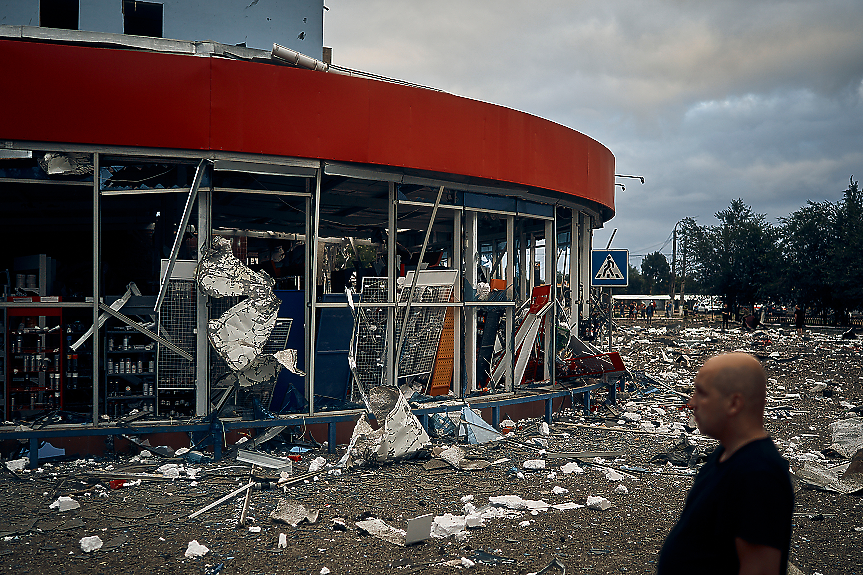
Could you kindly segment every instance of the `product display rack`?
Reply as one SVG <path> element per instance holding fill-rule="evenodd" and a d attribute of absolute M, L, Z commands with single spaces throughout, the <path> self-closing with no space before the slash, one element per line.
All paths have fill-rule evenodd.
<path fill-rule="evenodd" d="M 6 331 L 7 320 L 5 307 L 0 312 L 0 411 L 6 419 L 6 399 L 7 395 L 6 382 L 7 351 L 6 342 L 7 344 Z"/>
<path fill-rule="evenodd" d="M 133 328 L 124 326 L 106 329 L 105 334 L 104 352 L 105 362 L 105 383 L 104 387 L 106 411 L 108 415 L 115 418 L 124 416 L 134 409 L 156 415 L 158 394 L 156 383 L 156 347 L 153 341 Z"/>
<path fill-rule="evenodd" d="M 65 355 L 64 374 L 65 382 L 63 396 L 64 410 L 86 414 L 92 412 L 92 386 L 93 382 L 92 371 L 92 341 L 89 337 L 76 351 L 70 347 L 89 329 L 89 322 L 85 319 L 71 321 L 70 315 L 82 315 L 80 310 L 72 309 L 67 309 L 64 318 L 66 322 L 64 326 L 65 336 Z M 100 411 L 104 413 L 104 405 Z"/>
<path fill-rule="evenodd" d="M 5 358 L 5 414 L 7 420 L 13 415 L 28 416 L 41 411 L 63 409 L 64 371 L 62 308 L 36 307 L 13 307 L 6 310 L 5 332 L 8 354 Z M 15 303 L 33 303 L 60 302 L 59 296 L 29 296 L 25 297 L 8 297 L 8 301 Z"/>

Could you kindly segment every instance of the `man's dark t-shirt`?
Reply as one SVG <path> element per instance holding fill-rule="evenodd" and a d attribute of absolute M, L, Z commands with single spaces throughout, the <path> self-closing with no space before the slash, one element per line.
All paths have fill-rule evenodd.
<path fill-rule="evenodd" d="M 788 473 L 788 462 L 781 457 L 770 437 L 748 443 L 734 453 L 727 461 L 720 463 L 719 459 L 725 449 L 721 446 L 714 451 L 700 470 L 688 495 L 680 518 L 666 539 L 659 556 L 658 575 L 688 574 L 738 574 L 740 567 L 734 538 L 739 537 L 751 544 L 771 546 L 782 552 L 780 574 L 786 574 L 793 510 L 793 490 Z"/>

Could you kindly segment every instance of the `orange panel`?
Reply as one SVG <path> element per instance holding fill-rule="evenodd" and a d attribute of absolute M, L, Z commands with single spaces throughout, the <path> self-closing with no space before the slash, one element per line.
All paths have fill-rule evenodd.
<path fill-rule="evenodd" d="M 454 317 L 453 308 L 449 307 L 446 312 L 440 340 L 437 352 L 432 376 L 430 381 L 428 394 L 433 396 L 444 395 L 449 393 L 454 371 Z"/>

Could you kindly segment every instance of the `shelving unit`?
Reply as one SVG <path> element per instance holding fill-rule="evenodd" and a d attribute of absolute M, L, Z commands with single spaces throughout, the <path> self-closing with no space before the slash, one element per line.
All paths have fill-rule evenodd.
<path fill-rule="evenodd" d="M 62 308 L 16 308 L 7 308 L 5 337 L 7 344 L 5 397 L 8 401 L 5 407 L 6 419 L 16 412 L 26 416 L 42 410 L 63 409 L 64 368 Z M 60 302 L 59 296 L 30 296 L 26 297 L 9 297 L 8 301 L 17 303 Z"/>
<path fill-rule="evenodd" d="M 7 346 L 6 327 L 7 323 L 6 308 L 3 308 L 0 312 L 0 409 L 6 419 L 7 415 L 6 410 L 7 385 L 6 384 L 7 380 L 6 376 L 7 358 Z"/>
<path fill-rule="evenodd" d="M 121 417 L 136 409 L 153 414 L 157 414 L 157 400 L 159 395 L 156 384 L 156 347 L 153 341 L 132 328 L 123 326 L 107 329 L 105 333 L 105 402 L 107 414 L 112 417 Z"/>
<path fill-rule="evenodd" d="M 93 381 L 92 372 L 92 346 L 90 338 L 80 347 L 76 350 L 71 350 L 71 345 L 79 339 L 87 330 L 89 326 L 85 319 L 71 321 L 69 316 L 74 314 L 77 310 L 67 310 L 64 319 L 65 342 L 64 351 L 65 356 L 64 373 L 65 384 L 63 394 L 64 410 L 86 414 L 91 412 L 93 399 L 92 390 Z M 99 411 L 104 413 L 104 408 Z"/>

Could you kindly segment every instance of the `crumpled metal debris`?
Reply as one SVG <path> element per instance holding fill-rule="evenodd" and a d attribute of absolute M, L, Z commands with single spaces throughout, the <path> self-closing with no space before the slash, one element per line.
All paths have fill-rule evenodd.
<path fill-rule="evenodd" d="M 411 457 L 430 444 L 430 439 L 418 419 L 412 412 L 408 403 L 398 390 L 396 390 L 397 398 L 391 411 L 384 417 L 382 426 L 374 431 L 364 416 L 356 424 L 346 453 L 339 462 L 339 466 L 347 466 L 360 461 L 367 461 L 377 463 L 390 462 Z M 370 397 L 376 389 L 374 388 L 369 393 Z"/>
<path fill-rule="evenodd" d="M 269 517 L 274 521 L 288 524 L 294 527 L 305 521 L 310 524 L 315 524 L 319 516 L 319 510 L 312 509 L 297 501 L 288 499 L 280 499 L 275 509 L 271 512 Z"/>
<path fill-rule="evenodd" d="M 856 452 L 863 448 L 863 417 L 852 417 L 846 419 L 837 421 L 830 423 L 829 427 L 832 435 L 832 443 L 830 447 L 844 456 L 849 458 L 853 457 Z"/>
<path fill-rule="evenodd" d="M 208 337 L 213 347 L 233 371 L 233 378 L 226 378 L 225 384 L 238 383 L 242 388 L 275 381 L 282 367 L 300 376 L 306 375 L 297 368 L 297 351 L 292 349 L 279 351 L 274 354 L 264 354 L 263 349 L 276 323 L 280 302 L 273 292 L 274 280 L 264 272 L 257 272 L 249 268 L 233 255 L 230 241 L 221 237 L 214 237 L 211 248 L 198 265 L 197 280 L 200 291 L 211 297 L 241 297 L 245 298 L 208 324 Z"/>
<path fill-rule="evenodd" d="M 848 494 L 863 492 L 863 482 L 853 476 L 842 476 L 851 463 L 846 463 L 834 467 L 826 468 L 813 462 L 803 462 L 801 466 L 792 469 L 793 474 L 808 486 L 839 493 Z"/>

